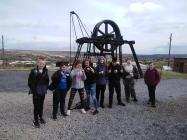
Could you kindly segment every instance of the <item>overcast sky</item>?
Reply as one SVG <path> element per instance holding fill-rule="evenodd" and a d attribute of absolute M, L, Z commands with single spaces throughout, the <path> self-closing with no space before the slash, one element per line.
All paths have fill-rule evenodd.
<path fill-rule="evenodd" d="M 92 31 L 95 25 L 99 22 L 105 19 L 111 19 L 117 23 L 125 40 L 135 40 L 135 51 L 139 54 L 160 54 L 168 53 L 169 34 L 173 32 L 172 48 L 171 53 L 180 54 L 187 53 L 187 0 L 114 0 L 0 0 L 0 34 L 3 34 L 5 39 L 5 48 L 10 49 L 34 49 L 57 50 L 69 50 L 69 41 L 70 11 L 75 11 L 80 17 L 88 30 L 88 31 Z M 125 45 L 123 48 L 123 53 L 129 53 L 129 47 Z M 76 51 L 76 45 L 72 48 Z"/>

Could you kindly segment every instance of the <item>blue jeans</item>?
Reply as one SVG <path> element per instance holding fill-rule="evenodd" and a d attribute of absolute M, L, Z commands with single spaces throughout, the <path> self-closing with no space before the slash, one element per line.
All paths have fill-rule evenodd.
<path fill-rule="evenodd" d="M 90 104 L 90 97 L 91 95 L 94 105 L 95 109 L 97 110 L 98 109 L 98 105 L 96 97 L 96 83 L 92 83 L 94 84 L 85 84 L 85 88 L 87 96 L 87 104 L 89 108 Z"/>

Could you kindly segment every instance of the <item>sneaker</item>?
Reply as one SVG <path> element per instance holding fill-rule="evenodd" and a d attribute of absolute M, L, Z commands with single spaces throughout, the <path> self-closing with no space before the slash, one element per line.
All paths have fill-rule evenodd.
<path fill-rule="evenodd" d="M 40 125 L 38 121 L 34 121 L 33 124 L 35 128 L 40 128 Z"/>
<path fill-rule="evenodd" d="M 55 115 L 53 115 L 53 120 L 56 120 L 57 118 L 57 116 Z"/>
<path fill-rule="evenodd" d="M 42 118 L 39 119 L 41 124 L 45 124 L 47 122 Z"/>
<path fill-rule="evenodd" d="M 70 116 L 70 110 L 67 110 L 67 116 Z"/>
<path fill-rule="evenodd" d="M 124 106 L 126 105 L 122 102 L 118 103 L 118 105 Z"/>
<path fill-rule="evenodd" d="M 81 111 L 83 114 L 87 114 L 86 113 L 85 109 L 81 109 Z"/>
<path fill-rule="evenodd" d="M 95 115 L 99 113 L 98 109 L 97 111 L 96 109 L 93 113 L 93 115 Z"/>

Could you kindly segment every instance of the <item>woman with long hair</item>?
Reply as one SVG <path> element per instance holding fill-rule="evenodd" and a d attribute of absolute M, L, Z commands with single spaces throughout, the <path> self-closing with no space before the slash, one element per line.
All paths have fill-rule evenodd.
<path fill-rule="evenodd" d="M 70 95 L 68 106 L 67 114 L 69 117 L 70 113 L 71 106 L 73 102 L 73 100 L 77 91 L 79 92 L 79 94 L 81 102 L 81 111 L 84 115 L 86 112 L 84 108 L 84 81 L 86 80 L 86 76 L 84 70 L 83 71 L 81 61 L 77 61 L 75 64 L 75 68 L 72 70 L 70 74 L 72 79 L 72 83 Z"/>
<path fill-rule="evenodd" d="M 105 107 L 104 104 L 104 94 L 106 89 L 107 79 L 108 70 L 105 57 L 101 56 L 98 61 L 98 64 L 96 68 L 96 75 L 97 73 L 96 82 L 96 96 L 98 103 L 99 101 L 100 98 L 100 107 L 104 108 Z"/>

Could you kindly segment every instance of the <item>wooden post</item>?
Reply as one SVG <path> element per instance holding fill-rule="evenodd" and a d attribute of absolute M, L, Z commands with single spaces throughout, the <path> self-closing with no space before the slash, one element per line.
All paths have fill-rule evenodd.
<path fill-rule="evenodd" d="M 169 46 L 169 51 L 168 64 L 168 68 L 170 65 L 170 58 L 171 46 L 172 37 L 172 33 L 171 32 L 169 39 L 170 39 Z"/>
<path fill-rule="evenodd" d="M 2 34 L 2 57 L 3 63 L 2 64 L 4 69 L 4 62 L 5 64 L 4 60 L 5 62 L 4 55 L 4 38 Z"/>

